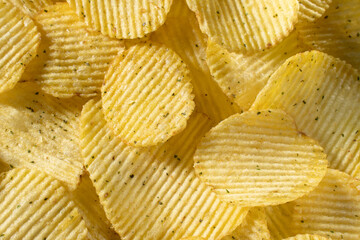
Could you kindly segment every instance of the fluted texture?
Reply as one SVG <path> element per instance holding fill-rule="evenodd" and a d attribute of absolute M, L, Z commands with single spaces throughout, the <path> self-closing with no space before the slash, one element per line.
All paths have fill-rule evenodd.
<path fill-rule="evenodd" d="M 49 5 L 53 4 L 54 1 L 52 0 L 7 0 L 10 2 L 18 8 L 27 15 L 31 17 L 33 17 L 41 11 L 45 7 Z"/>
<path fill-rule="evenodd" d="M 321 17 L 327 9 L 328 9 L 332 2 L 332 0 L 299 0 L 300 11 L 299 12 L 299 22 L 312 22 Z"/>

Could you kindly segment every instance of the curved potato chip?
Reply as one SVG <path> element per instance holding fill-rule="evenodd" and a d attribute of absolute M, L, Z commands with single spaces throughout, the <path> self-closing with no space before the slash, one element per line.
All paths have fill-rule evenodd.
<path fill-rule="evenodd" d="M 345 173 L 336 170 L 328 169 L 327 174 L 317 188 L 308 195 L 295 201 L 293 220 L 295 231 L 300 234 L 316 234 L 326 236 L 333 239 L 341 239 L 356 240 L 360 239 L 360 193 L 353 185 L 353 179 Z"/>
<path fill-rule="evenodd" d="M 86 24 L 93 29 L 97 31 L 101 31 L 102 34 L 121 39 L 131 39 L 144 37 L 145 35 L 154 31 L 160 27 L 165 22 L 166 16 L 170 9 L 173 0 L 133 0 L 129 2 L 128 0 L 114 0 L 110 1 L 108 0 L 104 1 L 96 0 L 92 1 L 72 0 L 67 0 L 71 7 L 75 10 L 79 17 L 85 20 Z"/>
<path fill-rule="evenodd" d="M 41 11 L 45 7 L 49 5 L 53 4 L 53 0 L 7 0 L 10 2 L 18 8 L 27 15 L 31 17 L 33 17 Z"/>
<path fill-rule="evenodd" d="M 196 106 L 199 111 L 207 114 L 210 118 L 216 122 L 218 122 L 242 110 L 226 96 L 212 78 L 210 74 L 209 69 L 206 63 L 206 51 L 205 53 L 207 36 L 201 32 L 194 13 L 189 10 L 185 0 L 179 0 L 174 2 L 173 5 L 163 26 L 153 33 L 151 35 L 151 40 L 162 43 L 174 50 L 182 58 L 189 68 L 192 78 L 192 84 L 194 88 Z"/>
<path fill-rule="evenodd" d="M 297 25 L 297 29 L 300 39 L 311 48 L 324 52 L 346 61 L 351 64 L 360 71 L 360 1 L 356 0 L 333 0 L 333 1 L 329 9 L 325 12 L 324 17 L 321 18 L 312 23 L 303 22 Z"/>
<path fill-rule="evenodd" d="M 272 240 L 281 240 L 285 238 L 290 237 L 295 235 L 293 227 L 293 223 L 292 219 L 294 210 L 294 204 L 293 202 L 289 202 L 284 204 L 273 206 L 269 206 L 265 207 L 266 218 L 267 220 L 267 224 L 271 237 Z"/>
<path fill-rule="evenodd" d="M 87 229 L 84 222 L 75 205 L 69 198 L 66 189 L 58 181 L 42 172 L 34 169 L 16 168 L 0 176 L 0 239 L 87 239 Z"/>
<path fill-rule="evenodd" d="M 208 185 L 212 187 L 215 193 L 224 201 L 235 203 L 241 206 L 257 206 L 276 205 L 294 200 L 313 190 L 325 174 L 327 166 L 326 156 L 317 142 L 297 131 L 295 124 L 291 118 L 284 112 L 279 110 L 266 110 L 262 111 L 251 111 L 231 116 L 212 129 L 202 140 L 198 147 L 194 156 L 194 165 L 197 176 Z"/>
<path fill-rule="evenodd" d="M 208 35 L 211 40 L 231 51 L 251 52 L 258 51 L 274 46 L 279 43 L 293 30 L 294 26 L 298 19 L 299 4 L 297 0 L 260 0 L 255 2 L 246 0 L 186 0 L 191 10 L 195 12 L 199 22 L 201 30 Z"/>
<path fill-rule="evenodd" d="M 244 220 L 239 227 L 238 227 L 229 235 L 221 239 L 224 240 L 260 240 L 258 239 L 265 240 L 270 240 L 270 234 L 267 225 L 266 217 L 265 213 L 264 208 L 251 208 L 248 213 Z"/>
<path fill-rule="evenodd" d="M 329 238 L 318 235 L 304 234 L 305 235 L 300 234 L 298 235 L 297 235 L 293 237 L 290 237 L 282 240 L 332 240 Z"/>
<path fill-rule="evenodd" d="M 324 13 L 329 7 L 332 1 L 333 0 L 299 0 L 300 11 L 299 12 L 299 22 L 305 22 L 303 21 L 312 22 L 321 17 Z"/>
<path fill-rule="evenodd" d="M 167 141 L 170 137 L 180 132 L 186 127 L 186 123 L 194 109 L 195 105 L 193 101 L 192 87 L 187 67 L 176 53 L 170 49 L 153 43 L 134 45 L 124 53 L 118 55 L 110 67 L 105 77 L 105 81 L 102 88 L 102 101 L 105 118 L 116 135 L 129 145 L 144 146 L 150 146 Z"/>
<path fill-rule="evenodd" d="M 89 31 L 86 26 L 70 8 L 67 3 L 58 3 L 47 7 L 46 9 L 35 17 L 42 35 L 42 40 L 37 57 L 29 66 L 24 73 L 23 79 L 28 80 L 34 80 L 38 82 L 46 93 L 59 97 L 66 98 L 76 95 L 84 97 L 91 97 L 100 93 L 100 89 L 106 72 L 110 64 L 119 52 L 124 49 L 122 41 L 108 38 L 97 32 Z"/>
<path fill-rule="evenodd" d="M 95 189 L 90 179 L 88 174 L 86 174 L 81 176 L 81 181 L 79 185 L 71 194 L 71 198 L 74 202 L 85 222 L 85 224 L 88 230 L 88 236 L 87 236 L 89 240 L 120 240 L 120 236 L 113 230 L 111 225 L 109 221 L 106 217 L 104 210 L 100 203 L 99 198 L 96 194 Z"/>
<path fill-rule="evenodd" d="M 207 63 L 210 69 L 211 74 L 226 95 L 233 101 L 245 110 L 248 110 L 259 92 L 265 85 L 270 76 L 274 73 L 279 66 L 284 63 L 287 58 L 300 52 L 305 50 L 298 40 L 297 33 L 294 32 L 278 45 L 270 49 L 263 51 L 250 54 L 233 53 L 229 52 L 224 48 L 209 39 L 207 49 Z"/>
<path fill-rule="evenodd" d="M 20 79 L 26 67 L 35 56 L 40 42 L 40 35 L 33 21 L 14 6 L 6 1 L 0 0 L 0 31 L 1 35 L 0 42 L 0 93 L 12 89 Z"/>
<path fill-rule="evenodd" d="M 78 144 L 79 140 L 78 119 L 81 110 L 82 102 L 78 97 L 61 101 L 43 93 L 35 83 L 25 83 L 21 82 L 13 89 L 0 95 L 0 155 L 2 160 L 13 167 L 24 166 L 31 168 L 36 168 L 64 182 L 72 189 L 76 187 L 83 169 L 83 159 Z"/>
<path fill-rule="evenodd" d="M 294 118 L 299 130 L 318 141 L 325 151 L 328 156 L 330 167 L 336 169 L 346 172 L 353 176 L 360 176 L 360 108 L 358 107 L 360 102 L 360 74 L 349 65 L 340 60 L 323 53 L 316 51 L 312 51 L 299 54 L 290 58 L 273 74 L 264 88 L 259 94 L 251 109 L 281 108 Z"/>
<path fill-rule="evenodd" d="M 91 100 L 84 106 L 81 118 L 81 140 L 82 152 L 85 159 L 85 167 L 87 168 L 108 218 L 123 239 L 147 239 L 151 240 L 162 239 L 179 239 L 190 236 L 200 236 L 206 239 L 218 239 L 235 229 L 240 224 L 247 213 L 247 209 L 242 208 L 221 202 L 211 190 L 196 177 L 192 165 L 192 156 L 202 135 L 213 125 L 204 115 L 196 113 L 192 115 L 187 127 L 183 132 L 171 139 L 165 144 L 149 148 L 135 148 L 124 144 L 112 132 L 107 126 L 101 108 L 101 102 Z"/>

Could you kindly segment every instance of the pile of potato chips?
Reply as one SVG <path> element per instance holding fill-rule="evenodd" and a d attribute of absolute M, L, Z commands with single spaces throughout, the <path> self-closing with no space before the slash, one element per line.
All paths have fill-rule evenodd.
<path fill-rule="evenodd" d="M 360 0 L 354 0 L 101 0 L 0 0 L 0 239 L 57 239 L 220 240 L 299 240 L 360 239 Z"/>

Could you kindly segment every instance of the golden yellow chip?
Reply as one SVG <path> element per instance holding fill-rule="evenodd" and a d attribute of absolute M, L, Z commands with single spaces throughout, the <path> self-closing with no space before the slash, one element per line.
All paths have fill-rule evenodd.
<path fill-rule="evenodd" d="M 99 198 L 96 194 L 95 189 L 90 179 L 88 174 L 86 174 L 81 176 L 81 181 L 79 185 L 75 191 L 71 192 L 71 199 L 73 200 L 85 222 L 85 224 L 88 230 L 88 236 L 87 236 L 89 240 L 120 240 L 120 236 L 113 230 L 111 225 L 108 219 L 107 219 L 103 208 L 100 204 Z"/>
<path fill-rule="evenodd" d="M 0 42 L 0 93 L 12 89 L 20 79 L 26 67 L 35 56 L 40 42 L 40 35 L 33 21 L 19 10 L 13 5 L 4 0 L 0 0 L 0 31 L 1 35 Z"/>
<path fill-rule="evenodd" d="M 190 8 L 195 12 L 199 22 L 201 30 L 208 35 L 211 40 L 231 51 L 251 52 L 258 51 L 274 46 L 282 41 L 293 29 L 298 20 L 299 5 L 297 0 L 275 0 L 271 1 L 267 0 L 260 0 L 255 2 L 244 0 L 186 0 Z"/>
<path fill-rule="evenodd" d="M 273 48 L 263 51 L 250 54 L 232 53 L 216 43 L 210 40 L 208 41 L 207 50 L 207 62 L 212 76 L 227 96 L 245 110 L 248 110 L 259 92 L 265 85 L 269 78 L 281 64 L 283 64 L 287 58 L 305 50 L 298 40 L 297 33 L 294 32 L 278 45 Z"/>
<path fill-rule="evenodd" d="M 70 199 L 66 190 L 58 181 L 44 173 L 34 169 L 16 168 L 0 176 L 0 239 L 87 239 L 87 229 L 84 222 L 75 205 Z"/>
<path fill-rule="evenodd" d="M 300 23 L 297 27 L 300 39 L 306 44 L 314 49 L 319 50 L 346 61 L 351 64 L 360 71 L 360 1 L 356 0 L 333 0 L 333 1 L 329 9 L 325 12 L 323 16 L 314 22 L 310 23 L 304 22 Z"/>
<path fill-rule="evenodd" d="M 251 111 L 231 116 L 212 129 L 202 140 L 198 147 L 194 156 L 194 165 L 196 174 L 203 182 L 212 187 L 215 193 L 224 201 L 235 203 L 241 206 L 257 206 L 276 205 L 294 200 L 313 190 L 325 175 L 327 164 L 326 156 L 318 143 L 297 130 L 294 122 L 286 113 L 280 110 L 265 110 L 263 111 Z"/>
<path fill-rule="evenodd" d="M 273 74 L 268 83 L 260 93 L 254 103 L 251 109 L 281 108 L 294 118 L 299 130 L 318 141 L 325 150 L 331 167 L 348 173 L 353 176 L 360 176 L 360 131 L 360 110 L 359 106 L 360 100 L 360 74 L 348 64 L 340 60 L 323 53 L 316 51 L 311 51 L 294 56 L 289 59 Z"/>
<path fill-rule="evenodd" d="M 78 117 L 80 115 L 82 103 L 80 98 L 76 97 L 71 99 L 61 100 L 52 97 L 43 93 L 35 83 L 27 83 L 19 82 L 15 88 L 0 95 L 0 156 L 4 162 L 14 167 L 23 166 L 30 168 L 36 168 L 45 172 L 55 178 L 64 182 L 72 189 L 76 187 L 83 169 L 83 161 L 78 143 L 79 139 L 78 132 L 79 132 Z"/>
<path fill-rule="evenodd" d="M 299 0 L 300 11 L 299 12 L 299 22 L 303 22 L 307 21 L 308 22 L 312 22 L 317 19 L 321 17 L 331 4 L 332 0 Z"/>
<path fill-rule="evenodd" d="M 294 210 L 294 203 L 292 202 L 274 206 L 269 206 L 265 207 L 266 218 L 267 220 L 267 224 L 271 237 L 272 240 L 281 240 L 285 238 L 290 237 L 295 235 L 294 230 L 292 219 L 293 214 Z"/>
<path fill-rule="evenodd" d="M 186 126 L 187 121 L 194 109 L 194 104 L 191 84 L 188 69 L 179 56 L 172 50 L 163 46 L 151 43 L 135 45 L 122 54 L 119 54 L 111 65 L 105 77 L 105 81 L 102 90 L 102 101 L 105 118 L 117 136 L 129 145 L 140 146 L 150 146 L 167 141 L 170 137 L 182 131 Z"/>
<path fill-rule="evenodd" d="M 197 236 L 207 239 L 218 239 L 232 231 L 240 224 L 247 213 L 247 209 L 242 208 L 221 202 L 211 190 L 197 178 L 192 167 L 193 163 L 192 158 L 195 148 L 201 137 L 213 124 L 202 114 L 194 113 L 185 130 L 164 144 L 149 148 L 137 148 L 125 145 L 112 132 L 107 126 L 101 108 L 101 101 L 90 100 L 84 107 L 81 118 L 81 140 L 82 152 L 85 159 L 85 166 L 89 172 L 97 193 L 108 217 L 115 229 L 123 239 L 180 239 L 184 237 Z"/>
<path fill-rule="evenodd" d="M 86 97 L 94 96 L 100 93 L 100 89 L 106 72 L 116 55 L 124 49 L 121 41 L 103 36 L 102 34 L 88 30 L 86 26 L 70 8 L 67 3 L 58 3 L 55 5 L 48 6 L 38 15 L 34 17 L 42 34 L 42 40 L 37 57 L 29 66 L 26 70 L 23 79 L 37 81 L 42 87 L 44 91 L 57 97 L 71 97 L 75 95 Z"/>
<path fill-rule="evenodd" d="M 32 17 L 33 17 L 41 11 L 45 7 L 49 5 L 53 4 L 53 0 L 7 0 L 10 2 L 18 8 L 23 12 L 28 15 Z"/>
<path fill-rule="evenodd" d="M 298 235 L 297 235 L 293 237 L 290 237 L 282 240 L 330 240 L 332 239 L 322 236 L 318 235 L 306 234 L 300 234 Z"/>
<path fill-rule="evenodd" d="M 102 34 L 121 39 L 131 39 L 144 37 L 145 35 L 154 31 L 160 27 L 165 22 L 166 16 L 170 9 L 173 0 L 114 0 L 98 1 L 66 0 L 70 5 L 85 22 L 88 26 L 97 31 L 101 31 Z"/>
<path fill-rule="evenodd" d="M 248 213 L 242 224 L 238 227 L 229 235 L 221 239 L 224 240 L 270 240 L 270 234 L 267 226 L 267 222 L 265 213 L 264 208 L 251 208 Z"/>
<path fill-rule="evenodd" d="M 182 58 L 189 68 L 192 78 L 192 82 L 194 89 L 196 106 L 199 111 L 206 114 L 217 123 L 229 116 L 241 111 L 241 109 L 226 96 L 212 78 L 210 74 L 209 69 L 206 63 L 206 45 L 207 39 L 206 35 L 201 32 L 194 13 L 189 10 L 185 0 L 179 0 L 174 2 L 164 25 L 151 35 L 151 40 L 162 43 L 174 50 Z"/>
<path fill-rule="evenodd" d="M 316 189 L 308 195 L 295 201 L 293 220 L 296 233 L 303 234 L 316 234 L 328 237 L 334 239 L 341 239 L 356 240 L 360 239 L 360 193 L 353 184 L 354 179 L 345 173 L 335 170 L 329 169 L 325 177 Z"/>
<path fill-rule="evenodd" d="M 185 238 L 180 239 L 182 240 L 207 240 L 205 238 L 199 237 L 189 237 Z"/>

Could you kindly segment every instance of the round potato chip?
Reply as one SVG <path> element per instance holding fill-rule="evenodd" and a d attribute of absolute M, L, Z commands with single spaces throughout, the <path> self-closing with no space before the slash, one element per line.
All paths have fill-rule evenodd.
<path fill-rule="evenodd" d="M 209 40 L 207 46 L 207 63 L 210 69 L 211 74 L 222 90 L 229 98 L 240 106 L 243 110 L 248 110 L 255 99 L 257 95 L 264 86 L 269 78 L 275 71 L 279 67 L 285 62 L 287 58 L 300 52 L 306 50 L 298 40 L 297 33 L 294 32 L 278 45 L 264 51 L 247 54 L 237 53 L 231 53 L 224 48 L 213 41 Z"/>
<path fill-rule="evenodd" d="M 97 31 L 101 31 L 102 34 L 121 39 L 131 39 L 144 37 L 145 35 L 154 31 L 160 27 L 165 22 L 166 16 L 170 9 L 173 0 L 111 0 L 94 0 L 90 1 L 76 0 L 66 0 L 70 5 L 82 19 L 84 19 L 88 26 Z"/>
<path fill-rule="evenodd" d="M 55 179 L 40 171 L 33 169 L 17 168 L 0 175 L 0 239 L 87 239 L 87 235 L 88 231 L 82 218 L 74 203 L 70 199 L 67 191 L 63 185 Z"/>
<path fill-rule="evenodd" d="M 274 46 L 279 43 L 293 30 L 294 26 L 297 22 L 298 18 L 299 5 L 297 0 L 259 0 L 255 2 L 247 0 L 186 0 L 191 10 L 195 12 L 199 22 L 201 30 L 208 35 L 211 40 L 231 51 L 251 52 L 258 51 Z"/>
<path fill-rule="evenodd" d="M 7 0 L 10 2 L 18 8 L 27 15 L 31 17 L 33 17 L 41 11 L 45 7 L 49 5 L 53 4 L 53 0 Z"/>
<path fill-rule="evenodd" d="M 317 142 L 297 131 L 295 124 L 292 119 L 281 110 L 266 110 L 262 111 L 252 111 L 234 115 L 223 121 L 211 130 L 202 140 L 198 147 L 194 156 L 194 163 L 195 171 L 200 179 L 213 188 L 214 192 L 224 201 L 235 203 L 241 206 L 257 206 L 276 205 L 294 200 L 313 190 L 325 175 L 327 164 L 326 156 Z"/>
<path fill-rule="evenodd" d="M 267 84 L 257 97 L 251 109 L 281 108 L 293 117 L 299 130 L 318 141 L 325 151 L 328 156 L 330 167 L 336 169 L 343 171 L 353 176 L 360 176 L 360 110 L 359 106 L 360 102 L 360 73 L 345 62 L 323 53 L 316 51 L 312 51 L 299 54 L 290 58 L 272 75 Z"/>
<path fill-rule="evenodd" d="M 167 142 L 158 146 L 143 148 L 132 147 L 125 144 L 118 138 L 113 133 L 108 127 L 101 109 L 101 101 L 90 100 L 83 108 L 81 119 L 81 140 L 82 152 L 85 159 L 85 166 L 89 172 L 97 193 L 108 217 L 115 229 L 123 239 L 160 239 L 164 240 L 179 239 L 190 236 L 198 236 L 207 239 L 218 239 L 232 231 L 240 224 L 247 213 L 247 209 L 221 202 L 211 190 L 197 178 L 194 172 L 192 157 L 196 146 L 205 132 L 209 130 L 212 124 L 204 114 L 194 113 L 190 119 L 186 129 Z"/>
<path fill-rule="evenodd" d="M 12 89 L 20 79 L 26 67 L 35 56 L 40 42 L 40 34 L 37 29 L 37 28 L 32 20 L 13 5 L 6 1 L 0 0 L 0 31 L 1 35 L 0 42 L 0 93 Z"/>
<path fill-rule="evenodd" d="M 24 74 L 23 79 L 28 80 L 34 80 L 39 83 L 45 92 L 56 97 L 67 98 L 77 95 L 83 97 L 91 97 L 100 93 L 100 89 L 104 79 L 105 74 L 114 58 L 124 49 L 122 41 L 111 39 L 97 32 L 89 31 L 86 26 L 70 7 L 67 3 L 58 3 L 54 5 L 48 6 L 39 14 L 34 18 L 39 25 L 39 29 L 42 34 L 42 41 L 37 56 L 33 62 L 29 65 Z"/>
<path fill-rule="evenodd" d="M 190 83 L 189 70 L 178 55 L 173 51 L 163 46 L 151 43 L 135 45 L 122 54 L 119 54 L 110 67 L 105 77 L 105 81 L 102 90 L 102 99 L 104 115 L 110 126 L 117 135 L 125 142 L 130 145 L 139 146 L 150 146 L 166 141 L 172 136 L 180 132 L 186 127 L 186 123 L 190 116 L 194 108 L 194 104 L 192 90 L 192 84 Z"/>
<path fill-rule="evenodd" d="M 299 0 L 300 11 L 299 12 L 299 22 L 305 22 L 303 21 L 312 22 L 321 17 L 324 13 L 329 7 L 332 1 L 333 0 Z"/>
<path fill-rule="evenodd" d="M 360 1 L 356 0 L 333 0 L 333 1 L 328 10 L 323 14 L 325 15 L 312 23 L 304 22 L 297 25 L 297 29 L 300 39 L 311 48 L 324 52 L 346 61 L 351 64 L 360 71 Z"/>
<path fill-rule="evenodd" d="M 318 235 L 306 234 L 300 234 L 298 235 L 297 235 L 293 237 L 290 237 L 282 240 L 330 240 L 332 239 L 322 236 Z"/>

